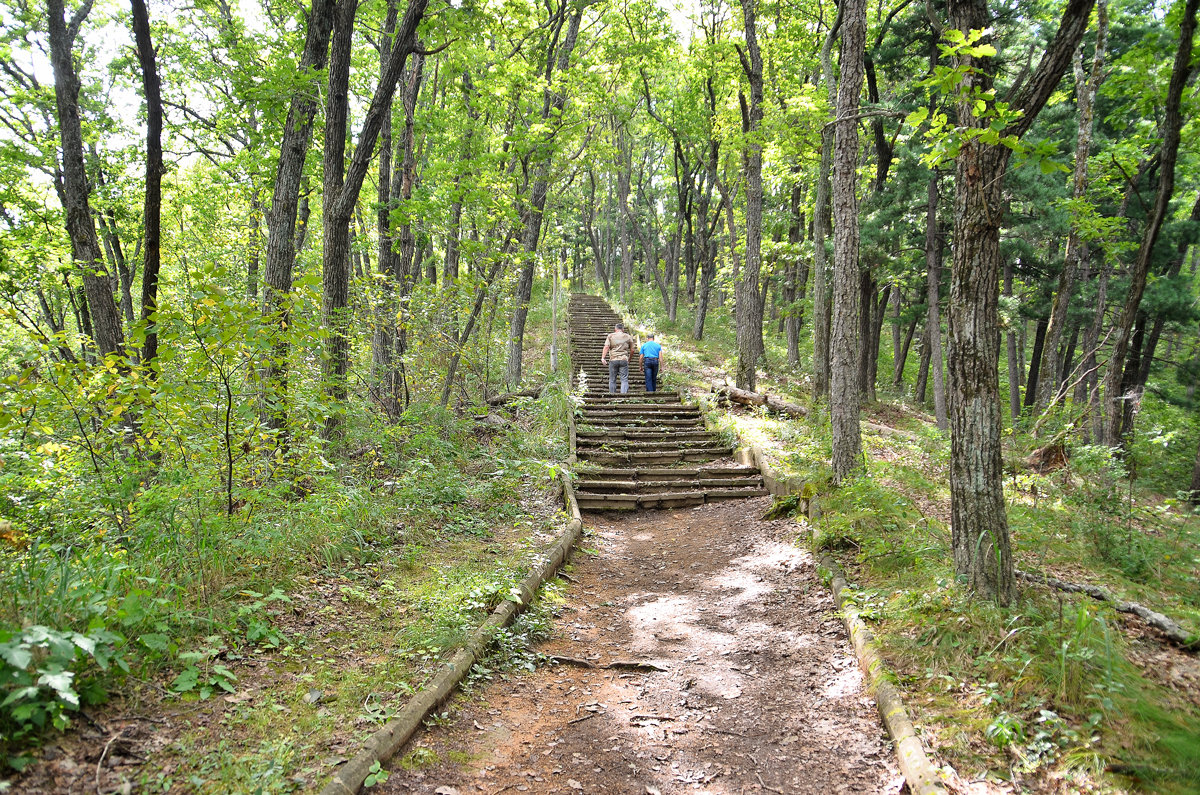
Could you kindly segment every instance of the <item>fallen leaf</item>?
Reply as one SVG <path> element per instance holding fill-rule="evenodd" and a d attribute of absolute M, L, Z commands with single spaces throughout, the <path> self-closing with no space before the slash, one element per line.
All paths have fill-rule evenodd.
<path fill-rule="evenodd" d="M 448 786 L 440 786 L 434 790 L 435 795 L 460 795 L 459 791 L 455 788 Z"/>

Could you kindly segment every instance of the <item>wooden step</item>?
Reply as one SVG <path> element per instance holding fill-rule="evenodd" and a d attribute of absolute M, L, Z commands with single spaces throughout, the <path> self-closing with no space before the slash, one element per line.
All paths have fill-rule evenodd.
<path fill-rule="evenodd" d="M 688 481 L 634 481 L 580 480 L 576 490 L 593 494 L 606 493 L 624 493 L 645 494 L 678 491 L 683 487 L 693 490 L 724 489 L 760 489 L 763 485 L 761 476 L 757 475 L 752 477 L 730 478 L 707 478 Z"/>
<path fill-rule="evenodd" d="M 732 447 L 709 446 L 672 451 L 656 452 L 649 451 L 631 452 L 605 451 L 577 451 L 577 455 L 580 460 L 595 464 L 618 465 L 649 465 L 707 461 L 732 456 Z"/>
<path fill-rule="evenodd" d="M 698 418 L 667 419 L 657 418 L 607 418 L 582 422 L 580 424 L 596 429 L 628 429 L 649 428 L 654 429 L 683 428 L 704 429 L 704 423 L 702 419 Z"/>
<path fill-rule="evenodd" d="M 742 499 L 768 495 L 767 490 L 762 488 L 742 488 L 738 489 L 715 489 L 693 490 L 647 494 L 603 494 L 577 493 L 577 499 L 581 510 L 590 511 L 627 510 L 686 507 L 733 499 Z"/>
<path fill-rule="evenodd" d="M 579 467 L 575 473 L 581 478 L 592 479 L 613 478 L 636 481 L 641 479 L 658 480 L 688 480 L 725 475 L 739 476 L 759 473 L 756 467 L 738 465 L 729 465 L 725 466 L 681 467 L 643 467 L 630 469 L 612 468 L 599 468 Z"/>

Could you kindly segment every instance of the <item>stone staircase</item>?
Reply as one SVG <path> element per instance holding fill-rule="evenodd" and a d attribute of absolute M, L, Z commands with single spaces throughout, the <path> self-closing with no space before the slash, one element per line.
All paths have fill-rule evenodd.
<path fill-rule="evenodd" d="M 635 510 L 641 508 L 673 508 L 768 494 L 757 467 L 737 465 L 728 460 L 734 451 L 706 428 L 697 406 L 683 404 L 677 391 L 645 392 L 641 358 L 635 354 L 630 362 L 629 394 L 608 394 L 608 370 L 599 360 L 605 337 L 620 319 L 602 298 L 574 293 L 569 302 L 570 353 L 573 364 L 573 387 L 583 373 L 586 384 L 581 415 L 575 418 L 575 453 L 578 461 L 576 494 L 581 510 Z"/>

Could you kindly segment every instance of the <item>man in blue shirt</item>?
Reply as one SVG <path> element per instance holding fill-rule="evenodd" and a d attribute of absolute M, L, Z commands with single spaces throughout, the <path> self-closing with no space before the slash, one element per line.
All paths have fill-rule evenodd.
<path fill-rule="evenodd" d="M 647 392 L 655 392 L 657 388 L 657 378 L 660 366 L 662 346 L 656 341 L 654 333 L 648 333 L 646 342 L 639 346 L 645 373 L 645 388 Z"/>

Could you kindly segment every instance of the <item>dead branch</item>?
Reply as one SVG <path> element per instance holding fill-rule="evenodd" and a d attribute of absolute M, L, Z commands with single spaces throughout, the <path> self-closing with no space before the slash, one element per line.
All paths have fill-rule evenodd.
<path fill-rule="evenodd" d="M 743 405 L 764 406 L 769 410 L 795 418 L 803 418 L 808 416 L 808 410 L 801 406 L 780 400 L 769 395 L 739 389 L 732 386 L 726 385 L 715 390 L 719 397 Z"/>
<path fill-rule="evenodd" d="M 1044 585 L 1066 592 L 1083 593 L 1109 605 L 1119 612 L 1136 615 L 1153 627 L 1162 632 L 1171 643 L 1185 650 L 1195 652 L 1200 646 L 1200 636 L 1186 631 L 1172 619 L 1137 603 L 1117 599 L 1102 587 L 1084 584 L 1071 583 L 1047 576 L 1034 574 L 1018 570 L 1015 576 L 1026 581 Z"/>
<path fill-rule="evenodd" d="M 542 386 L 530 389 L 502 394 L 487 398 L 486 403 L 490 406 L 501 406 L 520 398 L 526 397 L 535 399 L 541 396 Z"/>

